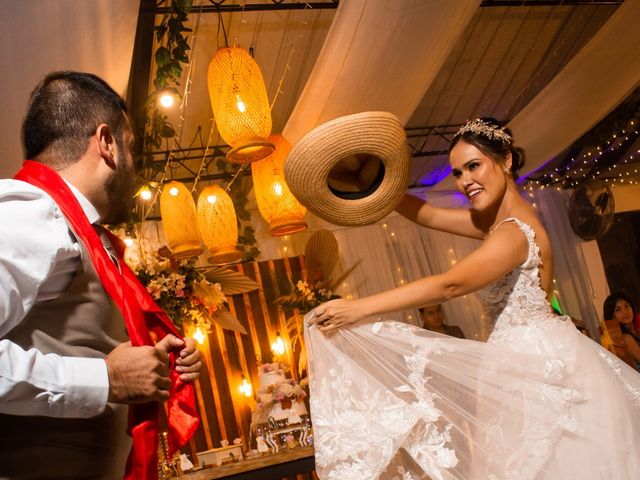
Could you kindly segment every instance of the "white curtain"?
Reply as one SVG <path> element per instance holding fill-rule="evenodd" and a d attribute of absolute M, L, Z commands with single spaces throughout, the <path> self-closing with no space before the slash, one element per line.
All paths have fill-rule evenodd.
<path fill-rule="evenodd" d="M 599 339 L 598 325 L 599 319 L 598 309 L 594 303 L 595 291 L 581 246 L 582 240 L 576 236 L 570 226 L 568 208 L 569 192 L 548 188 L 534 192 L 532 197 L 551 240 L 554 259 L 554 276 L 556 293 L 563 313 L 582 319 L 594 339 Z"/>

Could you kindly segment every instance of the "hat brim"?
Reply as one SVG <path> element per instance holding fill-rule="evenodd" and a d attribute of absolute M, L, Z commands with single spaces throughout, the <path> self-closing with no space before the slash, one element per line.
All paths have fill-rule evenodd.
<path fill-rule="evenodd" d="M 285 178 L 292 193 L 305 207 L 321 218 L 336 225 L 353 226 L 375 223 L 393 210 L 407 190 L 409 180 L 411 156 L 403 126 L 395 116 L 388 112 L 363 112 L 338 118 L 320 125 L 301 138 L 293 147 L 285 163 Z M 383 166 L 382 176 L 374 186 L 360 195 L 342 195 L 329 187 L 329 173 L 342 160 L 361 155 L 366 155 L 379 159 Z"/>

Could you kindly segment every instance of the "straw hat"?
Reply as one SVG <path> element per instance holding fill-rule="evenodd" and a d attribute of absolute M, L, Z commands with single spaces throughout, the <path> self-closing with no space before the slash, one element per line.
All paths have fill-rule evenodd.
<path fill-rule="evenodd" d="M 408 186 L 411 158 L 403 125 L 393 114 L 386 112 L 363 112 L 338 118 L 320 125 L 301 138 L 293 147 L 285 163 L 285 178 L 292 193 L 305 207 L 321 218 L 336 225 L 353 226 L 373 223 L 390 213 L 400 201 Z"/>

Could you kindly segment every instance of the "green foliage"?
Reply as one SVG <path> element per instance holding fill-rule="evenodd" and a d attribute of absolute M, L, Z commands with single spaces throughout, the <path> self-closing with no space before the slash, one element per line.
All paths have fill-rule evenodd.
<path fill-rule="evenodd" d="M 167 266 L 162 269 L 148 269 L 141 266 L 135 272 L 141 282 L 152 294 L 156 303 L 167 313 L 179 330 L 183 331 L 182 321 L 194 307 L 193 303 L 194 299 L 193 285 L 206 278 L 195 267 L 194 260 L 172 261 L 164 260 Z"/>
<path fill-rule="evenodd" d="M 160 24 L 155 27 L 156 40 L 160 46 L 156 50 L 154 56 L 156 67 L 156 75 L 153 81 L 154 89 L 146 100 L 146 118 L 144 132 L 144 151 L 161 148 L 163 139 L 172 138 L 176 135 L 175 127 L 170 123 L 166 114 L 158 109 L 158 98 L 159 94 L 166 91 L 179 98 L 179 91 L 176 87 L 180 85 L 180 80 L 183 70 L 183 64 L 189 64 L 188 52 L 190 48 L 187 39 L 187 34 L 192 30 L 185 26 L 193 3 L 189 0 L 174 0 L 171 5 L 172 11 L 171 15 L 165 15 Z M 152 168 L 151 175 L 156 171 L 150 156 L 144 156 L 143 161 L 144 168 Z"/>

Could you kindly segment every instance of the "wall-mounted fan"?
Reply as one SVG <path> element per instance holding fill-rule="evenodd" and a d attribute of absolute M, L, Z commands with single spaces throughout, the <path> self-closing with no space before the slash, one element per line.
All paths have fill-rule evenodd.
<path fill-rule="evenodd" d="M 580 237 L 585 240 L 592 240 L 600 237 L 606 233 L 612 224 L 614 215 L 614 199 L 610 187 L 603 181 L 596 179 L 591 179 L 578 186 L 574 191 L 570 199 L 569 206 L 569 217 L 571 226 L 574 232 Z"/>

